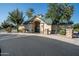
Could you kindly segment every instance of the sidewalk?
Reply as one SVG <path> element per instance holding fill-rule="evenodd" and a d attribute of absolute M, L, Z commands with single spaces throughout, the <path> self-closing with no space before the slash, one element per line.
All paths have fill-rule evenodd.
<path fill-rule="evenodd" d="M 66 42 L 72 44 L 78 45 L 79 47 L 79 38 L 73 38 L 71 39 L 66 37 L 62 35 L 57 34 L 53 34 L 51 35 L 41 35 L 44 37 L 50 38 L 61 41 Z"/>

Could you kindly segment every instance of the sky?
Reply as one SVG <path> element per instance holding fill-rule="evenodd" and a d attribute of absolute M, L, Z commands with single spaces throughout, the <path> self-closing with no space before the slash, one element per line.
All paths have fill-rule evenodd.
<path fill-rule="evenodd" d="M 6 20 L 8 15 L 10 14 L 7 14 L 15 9 L 17 9 L 18 8 L 21 12 L 22 10 L 25 16 L 25 12 L 30 8 L 33 8 L 35 10 L 35 14 L 45 14 L 46 13 L 48 8 L 48 4 L 46 3 L 0 3 L 0 24 L 5 20 Z M 77 4 L 73 4 L 74 8 L 74 13 L 71 19 L 74 23 L 79 23 L 79 4 L 75 3 Z M 27 18 L 24 19 L 27 20 Z"/>

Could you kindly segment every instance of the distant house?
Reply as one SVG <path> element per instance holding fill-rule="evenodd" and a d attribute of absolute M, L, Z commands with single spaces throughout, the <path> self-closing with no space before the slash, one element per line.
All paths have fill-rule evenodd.
<path fill-rule="evenodd" d="M 57 28 L 56 29 L 57 25 L 53 24 L 52 25 L 52 20 L 51 19 L 47 19 L 41 16 L 34 16 L 29 19 L 29 20 L 24 23 L 25 26 L 27 31 L 30 32 L 34 33 L 32 32 L 39 33 L 43 33 L 44 34 L 49 32 L 50 33 L 55 33 L 55 31 Z M 61 23 L 58 25 L 62 26 L 67 24 L 66 23 Z M 71 25 L 73 23 L 69 23 L 66 25 Z"/>

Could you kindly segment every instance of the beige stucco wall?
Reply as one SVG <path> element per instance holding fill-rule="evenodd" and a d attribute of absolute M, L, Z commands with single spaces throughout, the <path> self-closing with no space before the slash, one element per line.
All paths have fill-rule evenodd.
<path fill-rule="evenodd" d="M 37 18 L 39 17 L 35 18 L 33 22 L 38 21 L 40 22 L 40 33 L 45 34 L 47 34 L 47 28 L 50 32 L 51 30 L 51 25 L 48 25 L 43 21 L 39 18 Z M 34 25 L 33 26 L 34 28 Z"/>
<path fill-rule="evenodd" d="M 72 38 L 73 36 L 73 28 L 71 27 L 67 27 L 66 30 L 66 37 L 68 38 Z"/>
<path fill-rule="evenodd" d="M 41 24 L 40 25 L 40 33 L 44 34 L 44 23 L 43 23 Z"/>
<path fill-rule="evenodd" d="M 48 31 L 50 32 L 49 35 L 51 32 L 51 25 L 47 25 L 45 22 L 44 27 L 44 34 L 48 34 L 47 30 Z"/>
<path fill-rule="evenodd" d="M 34 22 L 37 21 L 41 22 L 40 23 L 40 33 L 45 34 L 47 34 L 47 28 L 50 32 L 51 30 L 51 25 L 47 25 L 45 22 L 40 19 L 41 18 L 36 17 L 31 24 L 27 24 L 26 26 L 26 30 L 27 29 L 31 32 L 35 32 L 35 26 Z"/>
<path fill-rule="evenodd" d="M 34 32 L 36 30 L 34 29 L 35 25 L 34 22 L 36 21 L 40 22 L 40 33 L 44 34 L 45 26 L 46 28 L 46 23 L 42 21 L 39 17 L 36 17 L 33 22 L 33 23 L 32 27 Z"/>

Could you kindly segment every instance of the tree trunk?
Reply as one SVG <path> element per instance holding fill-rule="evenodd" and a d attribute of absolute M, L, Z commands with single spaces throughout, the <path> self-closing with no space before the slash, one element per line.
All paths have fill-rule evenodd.
<path fill-rule="evenodd" d="M 18 30 L 19 25 L 16 26 L 17 32 L 19 32 L 19 28 Z"/>

